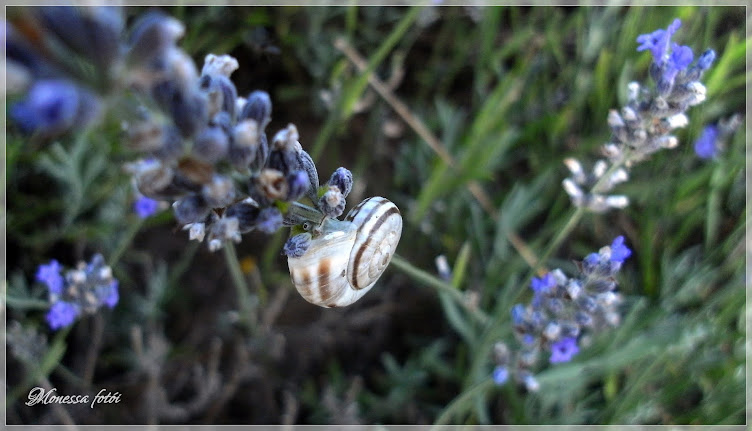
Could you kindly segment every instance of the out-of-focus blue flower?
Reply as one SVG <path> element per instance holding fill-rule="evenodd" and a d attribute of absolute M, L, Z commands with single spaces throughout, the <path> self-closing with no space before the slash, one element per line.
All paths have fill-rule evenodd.
<path fill-rule="evenodd" d="M 62 291 L 64 283 L 64 279 L 61 273 L 62 267 L 57 260 L 53 259 L 49 264 L 39 266 L 36 275 L 36 280 L 45 283 L 48 287 L 51 294 L 59 295 Z"/>
<path fill-rule="evenodd" d="M 535 277 L 532 279 L 531 286 L 532 290 L 537 294 L 542 294 L 548 292 L 552 288 L 556 286 L 556 280 L 550 272 L 539 278 Z"/>
<path fill-rule="evenodd" d="M 525 312 L 525 307 L 521 304 L 515 304 L 511 310 L 512 321 L 514 325 L 520 325 L 524 322 Z"/>
<path fill-rule="evenodd" d="M 273 207 L 261 209 L 257 219 L 257 223 L 256 227 L 261 231 L 268 234 L 274 233 L 276 231 L 283 225 L 283 217 L 280 211 Z"/>
<path fill-rule="evenodd" d="M 140 196 L 134 203 L 134 210 L 139 217 L 143 219 L 147 218 L 152 215 L 156 213 L 159 207 L 159 201 L 149 198 L 145 196 Z"/>
<path fill-rule="evenodd" d="M 496 366 L 493 371 L 492 376 L 494 383 L 498 385 L 504 385 L 507 381 L 509 376 L 509 372 L 507 368 L 503 366 Z"/>
<path fill-rule="evenodd" d="M 118 303 L 119 299 L 119 282 L 117 279 L 113 279 L 113 280 L 106 290 L 105 294 L 101 300 L 104 305 L 111 309 Z"/>
<path fill-rule="evenodd" d="M 21 130 L 27 133 L 38 132 L 53 134 L 63 132 L 72 126 L 76 118 L 79 106 L 79 93 L 75 85 L 65 80 L 57 79 L 50 79 L 37 81 L 29 92 L 26 98 L 12 106 L 10 114 L 12 119 L 17 123 Z"/>
<path fill-rule="evenodd" d="M 708 49 L 699 58 L 697 63 L 697 67 L 702 70 L 706 70 L 710 68 L 716 56 L 715 50 Z"/>
<path fill-rule="evenodd" d="M 307 192 L 311 185 L 308 174 L 303 170 L 292 171 L 287 177 L 288 187 L 288 194 L 286 200 L 289 201 L 294 201 L 300 198 Z"/>
<path fill-rule="evenodd" d="M 631 257 L 632 252 L 624 243 L 624 236 L 619 236 L 614 239 L 611 245 L 611 256 L 610 258 L 611 262 L 616 262 L 623 263 L 630 255 Z"/>
<path fill-rule="evenodd" d="M 46 319 L 51 329 L 55 330 L 69 326 L 74 322 L 80 311 L 78 305 L 64 301 L 58 301 L 53 303 L 49 311 L 46 316 Z"/>
<path fill-rule="evenodd" d="M 670 24 L 666 30 L 660 29 L 648 34 L 644 34 L 637 37 L 636 41 L 641 45 L 637 47 L 637 51 L 642 51 L 648 49 L 651 51 L 655 63 L 662 64 L 665 60 L 665 56 L 670 45 L 670 40 L 672 36 L 681 26 L 681 21 L 677 18 Z"/>
<path fill-rule="evenodd" d="M 686 46 L 681 46 L 675 43 L 672 46 L 672 50 L 667 62 L 663 78 L 665 81 L 673 83 L 674 79 L 679 72 L 686 69 L 693 61 L 693 53 L 690 47 Z"/>
<path fill-rule="evenodd" d="M 703 159 L 709 159 L 715 157 L 718 151 L 717 142 L 719 133 L 717 127 L 713 125 L 709 125 L 704 128 L 701 135 L 694 144 L 694 149 L 697 156 Z"/>
<path fill-rule="evenodd" d="M 550 362 L 554 363 L 569 362 L 579 351 L 576 339 L 572 337 L 565 337 L 551 345 L 551 352 Z"/>

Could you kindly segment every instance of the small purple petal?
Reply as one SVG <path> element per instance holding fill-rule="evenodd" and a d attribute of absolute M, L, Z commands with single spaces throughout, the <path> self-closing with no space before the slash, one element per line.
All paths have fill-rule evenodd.
<path fill-rule="evenodd" d="M 55 330 L 69 326 L 74 322 L 79 313 L 79 308 L 75 304 L 63 301 L 58 301 L 53 304 L 46 316 L 46 319 L 51 329 Z"/>
<path fill-rule="evenodd" d="M 40 265 L 36 274 L 36 280 L 45 283 L 48 287 L 50 293 L 58 295 L 62 293 L 64 283 L 64 279 L 61 273 L 62 267 L 57 260 L 53 259 L 49 264 L 44 265 Z"/>
<path fill-rule="evenodd" d="M 508 379 L 509 375 L 508 368 L 501 366 L 497 366 L 494 370 L 492 376 L 495 384 L 499 385 L 503 385 Z"/>
<path fill-rule="evenodd" d="M 717 145 L 718 131 L 716 127 L 712 125 L 709 125 L 704 128 L 702 133 L 695 143 L 694 146 L 695 153 L 702 159 L 709 159 L 715 157 L 717 153 Z"/>
<path fill-rule="evenodd" d="M 631 257 L 632 251 L 628 247 L 624 245 L 624 236 L 619 236 L 615 238 L 611 245 L 611 253 L 610 262 L 616 262 L 623 263 L 630 255 Z"/>
<path fill-rule="evenodd" d="M 147 218 L 157 212 L 159 205 L 159 201 L 149 198 L 145 196 L 140 196 L 134 203 L 134 210 L 139 217 L 143 219 Z"/>
<path fill-rule="evenodd" d="M 551 349 L 552 353 L 550 359 L 551 363 L 569 362 L 579 351 L 575 337 L 566 337 L 551 345 Z"/>

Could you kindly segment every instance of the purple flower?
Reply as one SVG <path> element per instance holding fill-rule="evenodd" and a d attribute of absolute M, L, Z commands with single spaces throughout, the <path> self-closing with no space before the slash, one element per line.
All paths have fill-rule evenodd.
<path fill-rule="evenodd" d="M 611 245 L 611 254 L 610 261 L 622 263 L 630 256 L 632 252 L 628 247 L 624 245 L 624 236 L 619 236 L 614 239 Z"/>
<path fill-rule="evenodd" d="M 39 131 L 53 134 L 65 131 L 74 123 L 79 106 L 79 95 L 78 90 L 72 83 L 58 79 L 37 81 L 27 95 L 25 99 L 12 106 L 10 114 L 13 119 L 24 132 L 29 133 Z"/>
<path fill-rule="evenodd" d="M 579 351 L 575 337 L 565 337 L 550 346 L 552 353 L 550 359 L 551 363 L 569 362 Z"/>
<path fill-rule="evenodd" d="M 159 205 L 159 201 L 149 198 L 145 196 L 141 196 L 135 201 L 133 206 L 134 210 L 138 216 L 143 219 L 147 218 L 157 212 Z"/>
<path fill-rule="evenodd" d="M 718 146 L 717 148 L 718 131 L 717 127 L 713 125 L 709 125 L 704 128 L 700 136 L 695 143 L 694 146 L 695 153 L 702 159 L 707 159 L 714 158 L 717 154 Z"/>
<path fill-rule="evenodd" d="M 283 224 L 283 217 L 279 210 L 272 207 L 264 209 L 259 213 L 256 226 L 259 230 L 267 234 L 271 234 L 278 230 Z"/>
<path fill-rule="evenodd" d="M 111 309 L 118 303 L 119 299 L 119 281 L 115 279 L 109 285 L 105 290 L 105 295 L 100 299 L 102 303 Z"/>
<path fill-rule="evenodd" d="M 551 289 L 557 285 L 556 280 L 550 272 L 539 278 L 533 278 L 531 283 L 531 287 L 533 291 L 537 294 L 542 294 L 547 292 Z"/>
<path fill-rule="evenodd" d="M 79 313 L 79 308 L 75 304 L 63 301 L 58 301 L 53 304 L 46 316 L 46 319 L 51 329 L 55 330 L 72 325 Z"/>
<path fill-rule="evenodd" d="M 494 368 L 492 375 L 495 384 L 499 385 L 503 385 L 508 379 L 509 373 L 507 368 L 503 366 L 498 366 Z"/>
<path fill-rule="evenodd" d="M 57 260 L 53 259 L 49 264 L 39 266 L 36 275 L 36 280 L 45 283 L 48 287 L 50 293 L 58 295 L 62 293 L 64 282 L 64 277 L 60 274 L 62 267 Z"/>
<path fill-rule="evenodd" d="M 681 26 L 681 22 L 677 17 L 669 26 L 666 30 L 660 29 L 648 34 L 644 34 L 637 37 L 636 41 L 641 45 L 637 47 L 637 51 L 641 51 L 649 49 L 653 55 L 654 63 L 661 64 L 663 63 L 670 44 L 670 40 L 672 36 Z"/>

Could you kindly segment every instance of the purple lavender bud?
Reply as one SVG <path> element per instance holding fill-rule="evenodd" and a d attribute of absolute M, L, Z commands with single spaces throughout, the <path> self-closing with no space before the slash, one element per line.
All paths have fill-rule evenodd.
<path fill-rule="evenodd" d="M 503 366 L 498 366 L 494 368 L 492 375 L 493 380 L 496 385 L 502 385 L 506 383 L 508 379 L 509 375 L 508 369 Z"/>
<path fill-rule="evenodd" d="M 597 308 L 597 303 L 592 297 L 583 295 L 575 301 L 579 307 L 583 312 L 591 314 L 595 312 Z"/>
<path fill-rule="evenodd" d="M 332 175 L 328 183 L 330 185 L 334 185 L 338 187 L 346 199 L 352 189 L 353 181 L 353 177 L 351 172 L 347 169 L 343 167 L 339 167 Z"/>
<path fill-rule="evenodd" d="M 310 186 L 310 180 L 305 170 L 292 171 L 287 177 L 288 191 L 285 201 L 296 201 L 308 191 Z"/>
<path fill-rule="evenodd" d="M 703 129 L 702 133 L 695 143 L 694 146 L 695 153 L 702 159 L 709 159 L 714 158 L 717 154 L 718 146 L 717 148 L 718 131 L 717 127 L 713 125 L 708 125 Z"/>
<path fill-rule="evenodd" d="M 715 50 L 709 49 L 702 54 L 698 60 L 697 65 L 698 68 L 703 71 L 709 69 L 715 59 L 716 55 Z"/>
<path fill-rule="evenodd" d="M 38 8 L 37 12 L 46 29 L 52 32 L 60 41 L 78 54 L 91 59 L 99 68 L 108 68 L 120 54 L 119 39 L 124 23 L 120 8 L 104 6 L 88 7 L 55 6 Z"/>
<path fill-rule="evenodd" d="M 259 214 L 256 227 L 263 232 L 269 234 L 276 232 L 279 228 L 283 226 L 283 217 L 280 211 L 274 207 L 267 208 L 264 208 Z"/>
<path fill-rule="evenodd" d="M 55 135 L 65 132 L 73 126 L 76 120 L 81 102 L 80 91 L 74 84 L 68 81 L 59 79 L 37 81 L 27 95 L 25 99 L 12 106 L 10 116 L 24 133 L 40 133 L 44 135 Z"/>
<path fill-rule="evenodd" d="M 61 273 L 62 267 L 57 260 L 53 259 L 49 264 L 39 266 L 35 277 L 36 280 L 46 284 L 51 294 L 60 295 L 62 292 L 64 284 L 64 279 Z"/>
<path fill-rule="evenodd" d="M 173 203 L 173 212 L 178 223 L 182 225 L 199 222 L 203 221 L 209 213 L 211 209 L 200 195 L 192 195 L 179 200 Z"/>
<path fill-rule="evenodd" d="M 298 258 L 304 255 L 310 246 L 312 239 L 312 235 L 306 232 L 292 236 L 286 242 L 283 248 L 283 252 L 289 257 Z"/>
<path fill-rule="evenodd" d="M 239 117 L 239 120 L 250 118 L 256 120 L 259 126 L 259 131 L 263 131 L 271 119 L 272 105 L 268 92 L 257 90 L 250 93 Z"/>
<path fill-rule="evenodd" d="M 246 201 L 241 201 L 231 205 L 226 208 L 224 215 L 226 218 L 233 217 L 238 218 L 238 229 L 240 233 L 246 233 L 254 229 L 256 225 L 260 212 L 260 209 L 255 205 Z"/>
<path fill-rule="evenodd" d="M 566 337 L 556 342 L 551 345 L 551 349 L 552 353 L 550 359 L 551 363 L 569 362 L 579 351 L 576 338 L 572 337 Z"/>
<path fill-rule="evenodd" d="M 149 198 L 145 196 L 140 196 L 134 203 L 134 210 L 139 218 L 143 219 L 147 218 L 156 213 L 159 207 L 159 201 Z"/>
<path fill-rule="evenodd" d="M 152 88 L 152 95 L 162 109 L 168 113 L 184 138 L 189 138 L 193 136 L 208 123 L 208 102 L 205 95 L 197 91 L 184 91 L 180 83 L 173 80 L 167 80 L 159 83 Z"/>
<path fill-rule="evenodd" d="M 317 194 L 319 187 L 319 179 L 315 164 L 310 156 L 306 151 L 301 149 L 298 153 L 298 169 L 304 170 L 308 176 L 310 185 L 307 189 L 306 195 L 315 203 L 318 197 Z"/>
<path fill-rule="evenodd" d="M 53 303 L 46 316 L 46 319 L 51 329 L 54 330 L 69 326 L 73 323 L 80 312 L 79 307 L 75 304 L 63 301 L 58 301 Z"/>
<path fill-rule="evenodd" d="M 260 133 L 258 138 L 258 145 L 256 149 L 255 155 L 255 159 L 251 161 L 250 168 L 253 171 L 257 171 L 266 165 L 269 158 L 269 145 L 267 139 L 266 133 Z"/>
<path fill-rule="evenodd" d="M 229 150 L 229 139 L 225 132 L 220 127 L 205 127 L 198 135 L 195 139 L 192 151 L 193 154 L 200 159 L 212 164 L 216 163 L 227 157 Z"/>
<path fill-rule="evenodd" d="M 156 58 L 163 55 L 166 51 L 175 46 L 176 41 L 184 34 L 184 25 L 177 20 L 159 11 L 150 11 L 140 17 L 133 26 L 129 40 L 129 48 L 128 57 L 130 61 L 142 63 L 150 62 Z"/>

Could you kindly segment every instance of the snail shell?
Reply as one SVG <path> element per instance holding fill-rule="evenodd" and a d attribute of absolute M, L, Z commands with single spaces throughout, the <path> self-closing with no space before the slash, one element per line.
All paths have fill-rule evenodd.
<path fill-rule="evenodd" d="M 296 258 L 288 257 L 288 265 L 292 280 L 298 291 L 309 302 L 326 308 L 347 306 L 355 302 L 372 288 L 390 262 L 400 239 L 402 227 L 402 219 L 399 210 L 394 203 L 382 197 L 371 197 L 362 202 L 348 213 L 344 221 L 333 219 L 326 219 L 321 234 L 313 239 L 310 247 L 303 256 Z"/>

